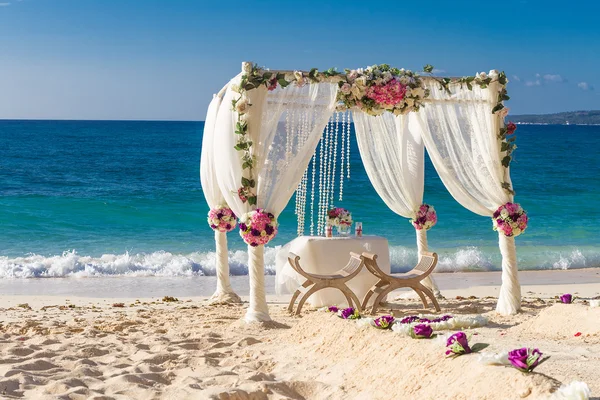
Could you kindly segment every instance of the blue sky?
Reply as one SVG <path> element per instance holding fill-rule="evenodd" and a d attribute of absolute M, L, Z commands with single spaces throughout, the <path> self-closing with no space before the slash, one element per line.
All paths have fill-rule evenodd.
<path fill-rule="evenodd" d="M 523 0 L 498 2 L 471 1 L 385 2 L 258 1 L 106 0 L 0 0 L 0 118 L 113 119 L 153 119 L 202 120 L 212 95 L 231 77 L 238 73 L 242 61 L 249 60 L 274 69 L 351 68 L 383 63 L 415 70 L 428 63 L 440 70 L 439 75 L 460 76 L 494 68 L 506 71 L 510 81 L 508 89 L 512 99 L 508 104 L 512 113 L 546 113 L 600 108 L 600 3 L 593 0 L 564 2 Z"/>

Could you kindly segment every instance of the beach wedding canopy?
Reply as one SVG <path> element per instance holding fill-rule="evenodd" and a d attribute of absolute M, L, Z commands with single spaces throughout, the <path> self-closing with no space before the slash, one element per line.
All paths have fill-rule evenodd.
<path fill-rule="evenodd" d="M 526 228 L 527 218 L 520 206 L 514 203 L 509 169 L 514 143 L 514 124 L 503 123 L 508 111 L 502 103 L 508 99 L 505 74 L 494 71 L 461 78 L 442 78 L 431 75 L 432 67 L 427 65 L 422 76 L 407 70 L 381 65 L 341 72 L 332 69 L 325 71 L 274 71 L 243 62 L 242 72 L 232 79 L 211 101 L 206 118 L 201 157 L 201 184 L 210 209 L 208 222 L 215 231 L 217 254 L 217 288 L 212 302 L 240 301 L 230 286 L 226 232 L 235 229 L 238 215 L 240 234 L 248 245 L 250 288 L 250 302 L 245 319 L 249 321 L 270 321 L 264 287 L 264 247 L 277 233 L 277 218 L 295 193 L 299 236 L 309 224 L 310 234 L 323 235 L 327 221 L 327 211 L 333 204 L 337 176 L 339 180 L 339 199 L 343 197 L 343 182 L 350 172 L 350 125 L 353 121 L 360 154 L 368 176 L 376 191 L 392 211 L 411 220 L 416 230 L 419 254 L 427 250 L 426 230 L 436 222 L 435 209 L 423 203 L 425 147 L 444 185 L 460 204 L 474 213 L 492 218 L 492 227 L 499 232 L 499 245 L 502 256 L 502 284 L 496 311 L 505 314 L 515 314 L 520 308 L 521 296 L 517 273 L 515 238 Z M 428 286 L 437 290 L 431 280 Z"/>

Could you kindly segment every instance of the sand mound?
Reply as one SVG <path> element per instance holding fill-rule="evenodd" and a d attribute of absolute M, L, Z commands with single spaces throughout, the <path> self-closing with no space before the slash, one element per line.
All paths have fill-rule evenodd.
<path fill-rule="evenodd" d="M 518 334 L 525 338 L 530 338 L 543 337 L 547 339 L 563 340 L 571 340 L 576 342 L 580 342 L 584 339 L 589 342 L 600 343 L 600 308 L 593 308 L 580 304 L 575 303 L 573 304 L 556 304 L 544 309 L 536 316 L 509 330 L 510 334 Z"/>

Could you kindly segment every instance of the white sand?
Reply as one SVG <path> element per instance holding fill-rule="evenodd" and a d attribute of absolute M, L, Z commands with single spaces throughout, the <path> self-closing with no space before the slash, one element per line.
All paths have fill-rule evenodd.
<path fill-rule="evenodd" d="M 562 384 L 577 380 L 586 381 L 595 396 L 600 395 L 600 308 L 591 308 L 580 301 L 572 305 L 557 304 L 550 298 L 570 291 L 591 297 L 600 294 L 600 284 L 575 284 L 566 285 L 524 286 L 524 312 L 512 317 L 500 316 L 493 311 L 496 299 L 483 297 L 497 293 L 496 286 L 480 286 L 469 289 L 443 290 L 447 300 L 441 301 L 442 313 L 459 314 L 482 313 L 491 320 L 488 326 L 467 331 L 473 333 L 472 343 L 489 343 L 488 351 L 510 350 L 523 346 L 536 347 L 551 358 L 531 374 L 524 374 L 512 368 L 479 364 L 476 354 L 452 359 L 444 358 L 444 347 L 437 340 L 416 340 L 387 331 L 364 329 L 327 313 L 307 310 L 301 318 L 289 316 L 284 310 L 288 297 L 269 297 L 273 323 L 248 325 L 241 321 L 246 305 L 212 307 L 203 298 L 188 298 L 172 303 L 146 299 L 66 298 L 62 296 L 2 296 L 0 307 L 0 397 L 5 398 L 56 399 L 379 399 L 401 398 L 482 399 L 546 398 Z M 388 308 L 398 317 L 423 312 L 418 303 L 410 299 L 394 301 Z M 126 307 L 111 307 L 121 301 Z M 26 302 L 32 309 L 17 306 Z M 455 280 L 462 274 L 452 274 Z"/>

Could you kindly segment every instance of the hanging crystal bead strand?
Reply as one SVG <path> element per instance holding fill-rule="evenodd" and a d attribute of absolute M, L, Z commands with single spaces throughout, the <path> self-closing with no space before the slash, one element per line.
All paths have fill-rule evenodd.
<path fill-rule="evenodd" d="M 307 176 L 307 172 L 305 169 L 301 182 L 300 201 L 299 212 L 300 212 L 298 220 L 299 220 L 299 235 L 302 235 L 304 232 L 305 224 L 306 198 Z M 300 121 L 300 133 L 298 136 L 298 140 L 297 144 L 298 148 L 302 147 L 306 139 L 307 133 L 307 117 L 305 112 L 302 111 Z"/>
<path fill-rule="evenodd" d="M 321 134 L 321 137 L 319 145 L 319 172 L 318 205 L 317 209 L 318 214 L 317 219 L 317 235 L 323 235 L 322 226 L 323 228 L 322 219 L 322 204 L 323 182 L 323 173 L 324 157 L 325 137 L 325 133 L 327 128 L 326 126 L 324 130 Z"/>
<path fill-rule="evenodd" d="M 337 167 L 338 149 L 339 133 L 339 128 L 340 114 L 339 112 L 335 114 L 334 138 L 334 144 L 332 164 L 332 177 L 330 199 L 330 203 L 332 207 L 335 199 L 334 197 L 335 193 L 336 171 Z"/>
<path fill-rule="evenodd" d="M 329 152 L 328 157 L 327 172 L 326 179 L 327 177 L 326 194 L 325 200 L 326 206 L 326 212 L 332 206 L 331 201 L 331 193 L 332 181 L 331 176 L 332 178 L 333 156 L 334 156 L 333 151 L 334 146 L 333 142 L 334 134 L 334 120 L 333 118 L 329 121 L 331 122 L 329 132 Z"/>
<path fill-rule="evenodd" d="M 347 142 L 346 159 L 347 165 L 346 169 L 347 173 L 347 179 L 350 179 L 350 151 L 351 145 L 350 141 L 351 137 L 351 115 L 350 111 L 347 111 Z"/>
<path fill-rule="evenodd" d="M 347 138 L 346 131 L 346 111 L 342 115 L 341 130 L 342 128 L 341 135 L 341 153 L 340 176 L 340 184 L 339 201 L 343 201 L 343 189 L 345 174 L 344 170 L 345 166 L 345 156 L 346 136 Z"/>
<path fill-rule="evenodd" d="M 322 189 L 320 192 L 320 214 L 322 221 L 321 227 L 322 233 L 324 233 L 326 224 L 327 199 L 328 175 L 329 144 L 330 121 L 329 120 L 324 133 L 324 141 L 323 156 L 322 160 L 323 164 L 322 178 L 323 180 Z"/>
<path fill-rule="evenodd" d="M 313 155 L 311 165 L 311 188 L 310 211 L 310 235 L 313 236 L 314 234 L 314 202 L 315 180 L 316 160 L 316 149 Z M 314 124 L 311 128 L 311 132 L 312 132 Z"/>

